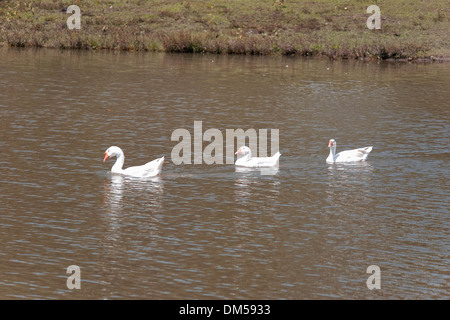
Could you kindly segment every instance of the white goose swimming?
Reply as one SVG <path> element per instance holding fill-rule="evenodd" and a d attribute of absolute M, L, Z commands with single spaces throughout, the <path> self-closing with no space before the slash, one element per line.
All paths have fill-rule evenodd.
<path fill-rule="evenodd" d="M 105 151 L 105 156 L 103 162 L 107 161 L 111 157 L 116 156 L 117 159 L 111 170 L 112 173 L 122 174 L 124 175 L 136 177 L 152 177 L 157 175 L 161 172 L 163 163 L 164 161 L 164 157 L 159 158 L 149 162 L 143 165 L 139 166 L 130 167 L 126 169 L 123 169 L 124 161 L 125 159 L 123 151 L 117 146 L 112 146 Z"/>
<path fill-rule="evenodd" d="M 372 150 L 372 146 L 350 150 L 342 151 L 336 154 L 336 142 L 334 139 L 330 139 L 328 147 L 330 148 L 330 153 L 326 160 L 327 163 L 337 163 L 352 162 L 365 161 Z"/>
<path fill-rule="evenodd" d="M 282 155 L 278 152 L 271 157 L 252 157 L 250 148 L 246 146 L 241 146 L 235 154 L 238 155 L 243 155 L 242 157 L 236 160 L 235 164 L 236 166 L 251 167 L 257 168 L 258 167 L 272 167 L 278 165 L 279 157 Z"/>

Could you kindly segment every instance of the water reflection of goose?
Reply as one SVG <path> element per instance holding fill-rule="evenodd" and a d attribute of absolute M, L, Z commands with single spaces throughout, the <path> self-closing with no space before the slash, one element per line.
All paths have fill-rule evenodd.
<path fill-rule="evenodd" d="M 159 227 L 161 223 L 160 218 L 162 209 L 163 187 L 162 177 L 142 178 L 136 178 L 115 174 L 109 174 L 105 177 L 104 186 L 104 215 L 100 216 L 103 221 L 102 227 L 101 254 L 103 263 L 99 266 L 102 274 L 110 273 L 112 267 L 119 265 L 130 259 L 148 259 L 147 249 L 153 247 L 158 239 Z M 117 281 L 122 280 L 122 274 L 115 274 L 102 282 L 105 287 L 114 286 Z"/>
<path fill-rule="evenodd" d="M 338 182 L 346 184 L 356 182 L 362 182 L 370 180 L 372 176 L 373 167 L 371 163 L 367 162 L 356 162 L 354 163 L 330 165 L 328 167 L 328 176 L 330 179 L 330 184 L 332 183 L 331 181 Z"/>
<path fill-rule="evenodd" d="M 122 174 L 124 175 L 136 177 L 150 177 L 158 175 L 161 171 L 164 160 L 164 157 L 156 159 L 145 164 L 140 166 L 135 166 L 123 169 L 125 159 L 123 151 L 118 147 L 112 146 L 105 151 L 105 156 L 103 162 L 107 161 L 111 157 L 116 156 L 116 161 L 111 170 L 112 173 Z"/>
<path fill-rule="evenodd" d="M 274 218 L 279 210 L 281 184 L 278 178 L 270 176 L 266 177 L 261 176 L 256 170 L 249 170 L 251 168 L 246 168 L 247 170 L 241 170 L 242 173 L 236 176 L 234 183 L 234 205 L 230 219 L 233 226 L 233 237 L 237 237 L 238 241 L 236 243 L 238 252 L 254 249 L 251 244 L 249 246 L 248 238 L 257 239 L 264 233 L 270 232 L 270 226 L 276 225 Z"/>
<path fill-rule="evenodd" d="M 260 176 L 267 175 L 275 175 L 278 171 L 278 167 L 270 168 L 256 168 L 236 167 L 236 172 L 242 173 L 235 180 L 235 199 L 238 204 L 251 202 L 250 199 L 252 193 L 257 193 L 257 196 L 261 192 L 263 192 L 265 197 L 269 196 L 270 197 L 274 196 L 275 197 L 279 195 L 279 189 L 280 183 L 278 179 L 274 179 L 270 178 L 265 179 Z M 262 188 L 258 188 L 259 185 Z"/>
<path fill-rule="evenodd" d="M 123 219 L 130 218 L 132 219 L 134 214 L 139 214 L 136 209 L 146 211 L 157 212 L 161 210 L 161 202 L 163 195 L 163 184 L 160 177 L 142 178 L 136 178 L 115 174 L 111 174 L 109 183 L 105 181 L 105 203 L 107 206 L 107 216 L 110 233 L 110 238 L 115 238 L 119 235 L 116 232 L 122 224 Z"/>
<path fill-rule="evenodd" d="M 236 203 L 240 203 L 244 204 L 248 202 L 251 195 L 252 188 L 251 185 L 257 182 L 257 178 L 253 175 L 252 176 L 252 171 L 247 168 L 236 168 L 236 171 L 247 174 L 242 175 L 235 179 L 235 186 L 234 190 Z"/>
<path fill-rule="evenodd" d="M 110 190 L 109 197 L 110 195 L 109 201 L 110 199 L 109 203 L 112 209 L 117 209 L 121 207 L 122 200 L 123 194 L 123 182 L 125 178 L 121 175 L 117 175 L 113 174 L 111 177 Z"/>
<path fill-rule="evenodd" d="M 370 189 L 373 176 L 373 166 L 367 162 L 357 162 L 350 164 L 340 164 L 330 165 L 328 168 L 328 188 L 326 192 L 328 196 L 328 201 L 334 205 L 334 206 L 342 206 L 344 210 L 351 202 L 354 207 L 368 204 L 370 201 Z"/>
<path fill-rule="evenodd" d="M 123 207 L 122 200 L 123 196 L 130 195 L 136 196 L 140 194 L 145 195 L 146 202 L 152 206 L 159 207 L 161 198 L 163 194 L 163 185 L 159 176 L 146 178 L 136 178 L 115 174 L 111 174 L 109 188 L 105 188 L 105 200 L 109 203 L 111 211 L 119 213 Z"/>
<path fill-rule="evenodd" d="M 262 175 L 274 175 L 278 173 L 279 169 L 279 167 L 277 166 L 275 167 L 258 168 L 240 167 L 235 167 L 235 172 L 244 173 L 253 173 L 258 172 Z"/>
<path fill-rule="evenodd" d="M 112 174 L 110 181 L 105 181 L 104 194 L 104 201 L 107 206 L 107 216 L 109 233 L 113 240 L 117 238 L 116 230 L 120 227 L 120 220 L 123 207 L 123 201 L 122 203 L 123 193 L 123 184 L 124 176 Z"/>

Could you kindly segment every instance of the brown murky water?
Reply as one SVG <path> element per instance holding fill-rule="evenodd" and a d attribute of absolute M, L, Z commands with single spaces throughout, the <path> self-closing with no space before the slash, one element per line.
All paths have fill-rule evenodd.
<path fill-rule="evenodd" d="M 449 299 L 449 137 L 450 65 L 337 62 L 266 57 L 73 52 L 1 50 L 0 55 L 1 172 L 0 177 L 0 299 L 429 299 Z M 233 165 L 174 165 L 170 153 L 177 142 L 171 141 L 172 131 L 183 127 L 193 133 L 194 121 L 202 121 L 204 131 L 213 127 L 225 133 L 225 129 L 279 129 L 281 157 L 279 171 L 265 176 L 256 171 L 236 171 Z M 104 150 L 111 145 L 120 146 L 126 154 L 125 166 L 138 165 L 164 155 L 166 159 L 161 176 L 145 181 L 108 174 L 113 162 L 102 163 Z M 339 150 L 374 145 L 374 149 L 366 163 L 358 165 L 326 165 L 328 139 L 336 138 Z M 68 290 L 66 269 L 71 265 L 80 266 L 81 289 Z M 368 266 L 377 264 L 381 271 L 381 289 L 368 290 Z"/>

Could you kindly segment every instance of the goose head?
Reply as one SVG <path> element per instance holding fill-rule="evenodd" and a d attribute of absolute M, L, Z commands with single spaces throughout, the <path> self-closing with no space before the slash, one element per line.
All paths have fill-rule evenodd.
<path fill-rule="evenodd" d="M 329 148 L 333 148 L 334 147 L 335 149 L 336 145 L 336 141 L 334 139 L 330 139 L 329 142 L 328 148 L 329 146 Z"/>
<path fill-rule="evenodd" d="M 238 149 L 238 151 L 234 154 L 237 155 L 245 155 L 243 156 L 250 154 L 251 154 L 250 148 L 246 146 L 243 146 Z"/>
<path fill-rule="evenodd" d="M 109 158 L 114 156 L 118 157 L 122 155 L 123 155 L 123 151 L 118 147 L 114 146 L 112 146 L 105 151 L 105 156 L 103 162 L 107 161 Z"/>

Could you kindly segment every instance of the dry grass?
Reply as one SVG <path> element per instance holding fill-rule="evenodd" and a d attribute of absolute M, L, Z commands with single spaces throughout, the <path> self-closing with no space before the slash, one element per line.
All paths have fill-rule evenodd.
<path fill-rule="evenodd" d="M 0 0 L 0 45 L 20 47 L 42 47 L 68 49 L 157 51 L 176 52 L 200 52 L 236 54 L 324 56 L 335 59 L 341 58 L 412 59 L 434 56 L 450 57 L 450 41 L 448 35 L 450 28 L 450 10 L 447 0 L 422 1 L 418 0 L 369 0 L 317 0 L 313 1 L 243 0 L 176 1 L 170 0 Z M 382 30 L 369 30 L 366 26 L 367 15 L 366 10 L 370 4 L 376 4 L 381 8 Z M 71 4 L 79 5 L 82 14 L 80 30 L 67 30 L 66 21 L 69 16 L 64 10 Z"/>

